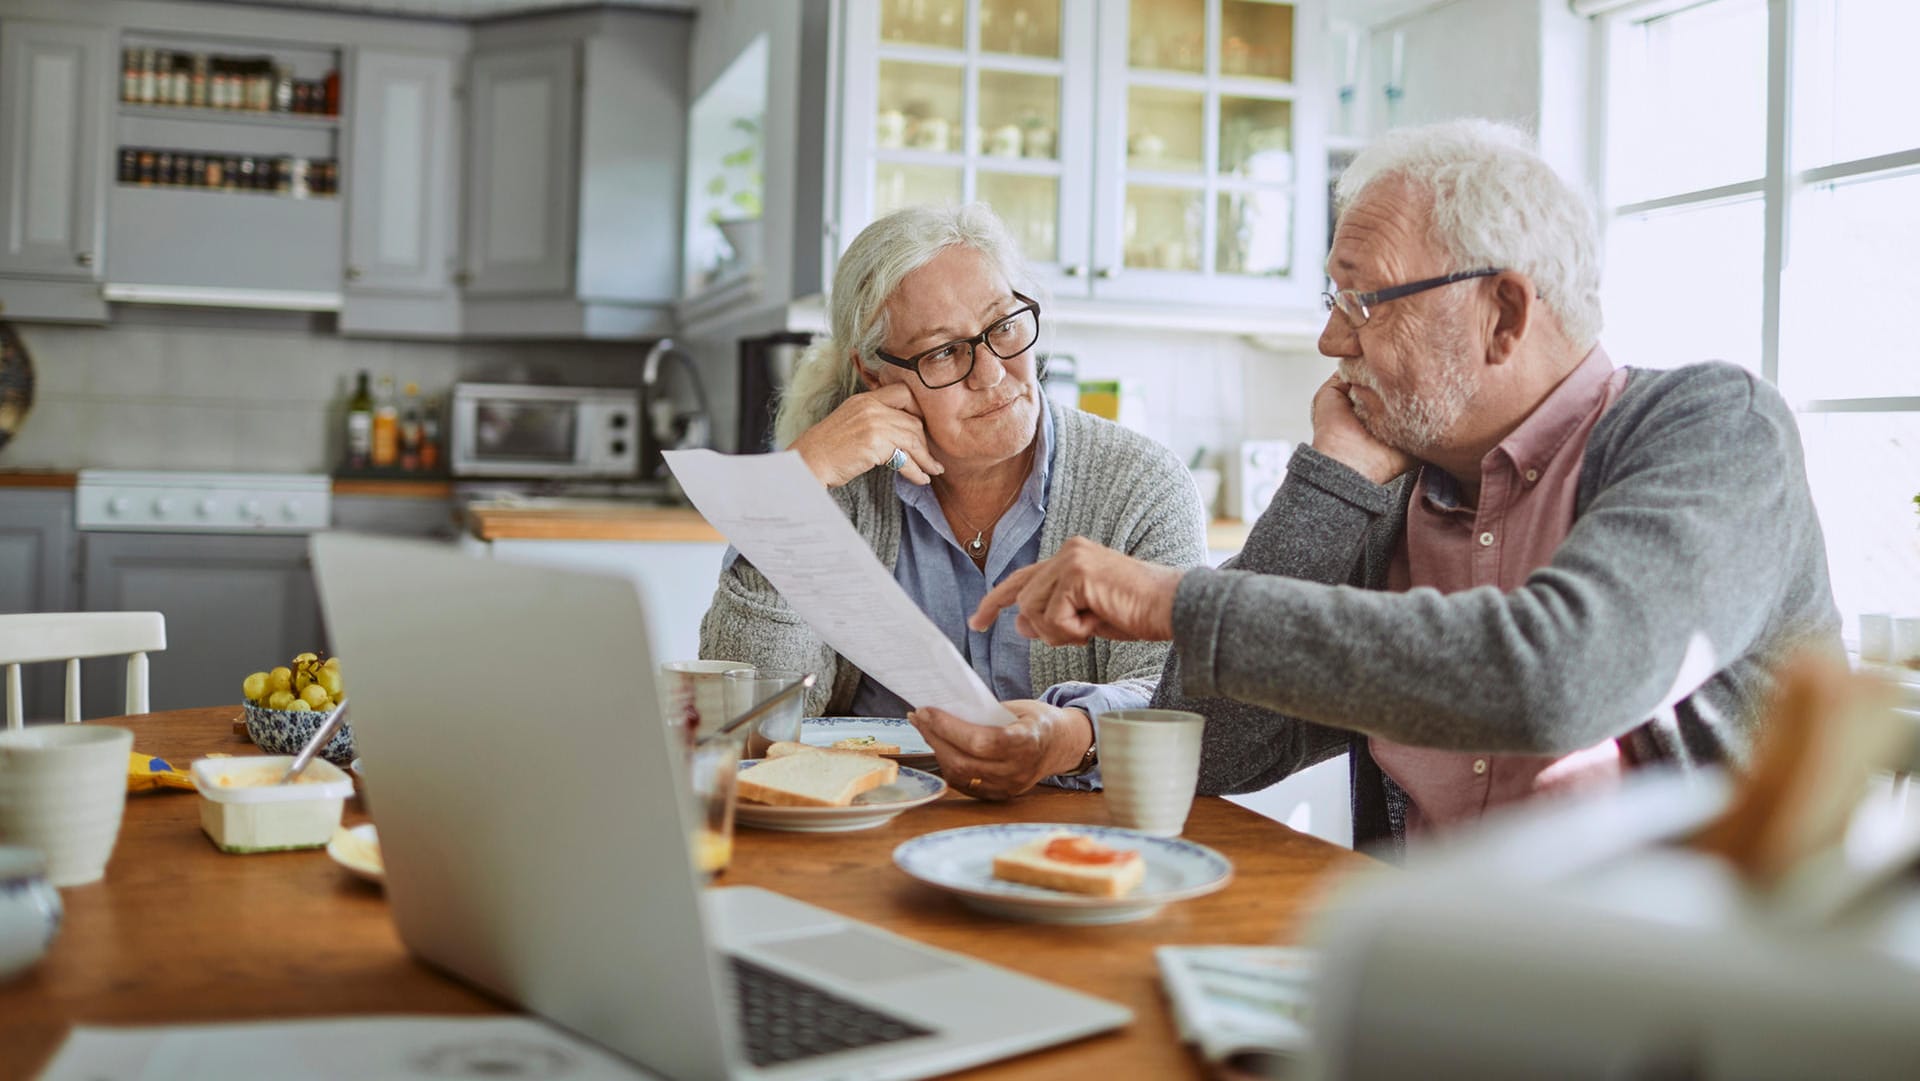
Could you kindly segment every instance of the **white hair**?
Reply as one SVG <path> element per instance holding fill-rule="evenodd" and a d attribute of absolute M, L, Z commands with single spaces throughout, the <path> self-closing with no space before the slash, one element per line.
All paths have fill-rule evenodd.
<path fill-rule="evenodd" d="M 1558 316 L 1563 332 L 1582 353 L 1596 344 L 1602 323 L 1599 289 L 1601 261 L 1597 228 L 1589 200 L 1561 178 L 1535 151 L 1532 139 L 1518 128 L 1482 119 L 1465 119 L 1390 131 L 1363 150 L 1340 177 L 1336 190 L 1336 209 L 1341 214 L 1376 182 L 1400 180 L 1431 199 L 1431 236 L 1461 271 L 1489 266 L 1519 271 L 1531 278 L 1543 303 Z"/>
<path fill-rule="evenodd" d="M 919 205 L 902 208 L 872 222 L 854 239 L 838 262 L 829 297 L 829 334 L 815 339 L 796 364 L 789 386 L 779 402 L 775 425 L 775 446 L 784 448 L 861 388 L 861 381 L 848 358 L 851 353 L 869 373 L 879 368 L 878 352 L 888 333 L 885 305 L 903 279 L 949 247 L 962 244 L 975 250 L 1015 289 L 1032 294 L 1034 289 L 1016 243 L 1002 221 L 983 202 L 964 205 Z"/>

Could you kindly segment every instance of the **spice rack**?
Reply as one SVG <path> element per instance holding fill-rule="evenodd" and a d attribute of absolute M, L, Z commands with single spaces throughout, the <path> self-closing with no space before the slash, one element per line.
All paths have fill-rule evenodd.
<path fill-rule="evenodd" d="M 338 307 L 344 224 L 338 164 L 348 131 L 341 91 L 342 49 L 326 44 L 203 37 L 128 28 L 119 41 L 110 205 L 107 282 L 118 286 L 302 295 L 310 307 Z"/>

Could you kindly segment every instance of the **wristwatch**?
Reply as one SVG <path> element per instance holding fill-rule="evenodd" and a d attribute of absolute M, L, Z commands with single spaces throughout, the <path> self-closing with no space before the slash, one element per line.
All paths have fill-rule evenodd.
<path fill-rule="evenodd" d="M 1096 731 L 1095 738 L 1091 740 L 1087 749 L 1079 763 L 1073 769 L 1057 775 L 1064 778 L 1079 777 L 1089 773 L 1098 765 L 1098 744 Z"/>

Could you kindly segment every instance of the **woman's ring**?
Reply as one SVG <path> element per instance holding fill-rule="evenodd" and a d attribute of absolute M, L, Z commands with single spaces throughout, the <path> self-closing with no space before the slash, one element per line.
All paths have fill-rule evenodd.
<path fill-rule="evenodd" d="M 969 792 L 977 790 L 983 779 L 977 776 L 970 780 L 967 787 Z"/>
<path fill-rule="evenodd" d="M 883 463 L 889 470 L 897 472 L 904 468 L 909 460 L 907 454 L 901 449 L 896 447 L 889 458 Z"/>

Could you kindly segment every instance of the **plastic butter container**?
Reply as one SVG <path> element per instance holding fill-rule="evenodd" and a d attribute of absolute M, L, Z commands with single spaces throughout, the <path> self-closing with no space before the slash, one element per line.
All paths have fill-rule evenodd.
<path fill-rule="evenodd" d="M 317 757 L 293 785 L 276 784 L 293 760 L 291 755 L 201 759 L 193 764 L 192 773 L 201 798 L 201 825 L 219 849 L 237 854 L 325 847 L 340 823 L 345 799 L 353 793 L 353 782 L 341 769 Z"/>

